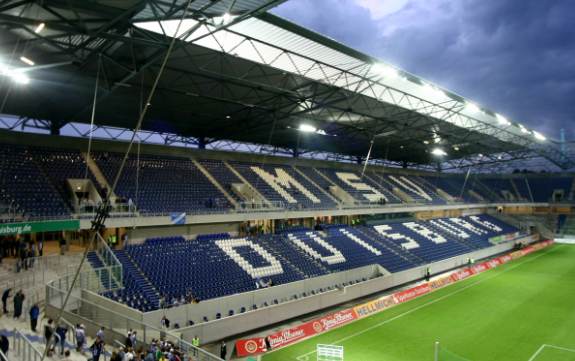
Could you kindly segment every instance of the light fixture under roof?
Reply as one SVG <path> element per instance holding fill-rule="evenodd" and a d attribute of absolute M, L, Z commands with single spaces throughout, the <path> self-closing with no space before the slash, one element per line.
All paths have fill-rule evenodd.
<path fill-rule="evenodd" d="M 425 92 L 426 93 L 433 96 L 440 97 L 445 96 L 445 93 L 440 89 L 428 83 L 425 83 L 422 85 Z"/>
<path fill-rule="evenodd" d="M 30 82 L 30 78 L 20 69 L 14 69 L 5 64 L 0 62 L 0 76 L 4 76 L 9 78 L 16 83 L 21 84 L 27 84 Z"/>
<path fill-rule="evenodd" d="M 24 56 L 21 56 L 20 59 L 21 61 L 30 66 L 34 66 L 35 64 L 35 62 L 28 58 Z"/>
<path fill-rule="evenodd" d="M 522 133 L 527 134 L 531 132 L 521 124 L 517 123 L 517 124 L 520 129 Z"/>
<path fill-rule="evenodd" d="M 479 112 L 480 110 L 479 106 L 474 103 L 468 102 L 467 102 L 465 106 L 468 111 L 475 113 Z"/>
<path fill-rule="evenodd" d="M 439 148 L 435 148 L 431 151 L 431 155 L 432 154 L 436 156 L 446 156 L 447 154 L 443 149 Z"/>
<path fill-rule="evenodd" d="M 35 28 L 34 32 L 37 34 L 39 34 L 45 27 L 45 23 L 41 22 L 43 23 L 41 23 Z"/>
<path fill-rule="evenodd" d="M 375 73 L 383 77 L 388 78 L 395 78 L 399 76 L 399 72 L 394 68 L 388 65 L 380 64 L 373 64 L 371 70 Z"/>
<path fill-rule="evenodd" d="M 545 141 L 547 138 L 542 134 L 536 131 L 533 131 L 533 134 L 536 139 L 540 141 Z"/>
<path fill-rule="evenodd" d="M 315 133 L 317 130 L 318 129 L 313 126 L 308 124 L 300 124 L 299 128 L 299 131 L 311 133 Z"/>
<path fill-rule="evenodd" d="M 30 78 L 25 74 L 21 72 L 15 71 L 13 73 L 8 76 L 16 83 L 25 85 L 29 83 L 30 82 Z"/>
<path fill-rule="evenodd" d="M 496 117 L 499 123 L 499 124 L 504 125 L 510 125 L 511 123 L 510 121 L 505 118 L 505 117 L 500 114 L 496 114 Z"/>

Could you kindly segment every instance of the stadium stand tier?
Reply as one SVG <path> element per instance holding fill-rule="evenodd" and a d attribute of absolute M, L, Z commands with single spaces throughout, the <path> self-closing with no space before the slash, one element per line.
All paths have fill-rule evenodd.
<path fill-rule="evenodd" d="M 204 235 L 191 240 L 180 237 L 157 238 L 149 239 L 140 244 L 129 245 L 123 250 L 115 250 L 117 257 L 123 266 L 125 283 L 120 291 L 105 292 L 105 296 L 143 311 L 150 311 L 162 306 L 186 303 L 192 300 L 206 300 L 249 291 L 272 285 L 279 285 L 370 265 L 380 265 L 388 272 L 393 273 L 491 246 L 489 238 L 517 232 L 516 228 L 488 215 L 476 215 L 456 218 L 442 218 L 426 221 L 398 222 L 372 226 L 354 226 L 336 225 L 323 227 L 319 230 L 292 229 L 277 234 L 254 237 L 232 237 L 228 234 Z M 94 267 L 102 267 L 101 261 L 93 253 L 89 259 Z M 245 309 L 252 309 L 259 305 L 245 305 Z"/>
<path fill-rule="evenodd" d="M 495 202 L 558 202 L 572 199 L 573 177 L 564 175 L 519 174 L 495 177 L 474 175 L 467 180 L 461 175 L 441 175 L 430 173 L 413 174 L 399 170 L 369 168 L 363 175 L 360 167 L 327 163 L 323 166 L 313 166 L 305 163 L 293 165 L 282 164 L 272 161 L 251 162 L 228 159 L 206 159 L 181 156 L 140 154 L 130 156 L 115 190 L 114 199 L 130 204 L 141 216 L 179 212 L 194 214 L 232 212 L 253 202 L 248 196 L 231 190 L 236 185 L 246 185 L 269 203 L 290 211 L 363 207 L 375 207 L 398 204 L 423 204 L 438 205 L 456 202 L 476 203 Z M 88 179 L 103 199 L 114 180 L 124 154 L 97 150 L 88 155 L 80 150 L 0 144 L 0 159 L 3 171 L 0 175 L 0 209 L 19 215 L 22 219 L 82 217 L 70 196 L 68 179 Z M 94 168 L 103 175 L 103 179 L 97 179 Z M 3 222 L 7 217 L 0 217 Z"/>

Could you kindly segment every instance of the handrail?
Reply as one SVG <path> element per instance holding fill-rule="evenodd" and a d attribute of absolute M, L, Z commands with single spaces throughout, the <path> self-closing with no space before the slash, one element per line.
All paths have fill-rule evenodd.
<path fill-rule="evenodd" d="M 120 347 L 122 348 L 126 348 L 126 346 L 124 344 L 117 340 L 114 340 L 114 343 Z"/>
<path fill-rule="evenodd" d="M 19 356 L 20 354 L 23 361 L 37 361 L 41 360 L 43 354 L 33 345 L 27 337 L 18 330 L 14 329 L 13 340 L 14 348 Z"/>
<path fill-rule="evenodd" d="M 150 334 L 154 333 L 160 336 L 167 336 L 185 352 L 192 351 L 197 355 L 201 355 L 205 357 L 198 360 L 220 361 L 221 359 L 200 348 L 198 348 L 187 342 L 181 339 L 180 335 L 171 332 L 165 329 L 153 326 L 101 306 L 93 302 L 70 295 L 70 301 L 77 301 L 84 306 L 88 306 L 99 314 L 108 314 L 107 320 L 111 322 L 126 322 L 126 329 L 141 327 L 143 336 L 142 343 L 150 343 L 146 341 L 156 336 Z M 70 312 L 71 317 L 81 318 L 98 326 L 103 326 L 109 329 L 115 329 L 108 324 L 99 320 L 87 318 L 80 314 L 69 311 L 64 312 Z M 54 293 L 63 293 L 64 291 L 52 285 L 54 281 L 47 284 L 47 305 L 51 304 L 52 298 L 57 297 Z"/>
<path fill-rule="evenodd" d="M 105 266 L 111 267 L 110 273 L 110 277 L 114 277 L 116 283 L 122 286 L 123 284 L 123 266 L 116 256 L 113 251 L 108 245 L 99 233 L 95 233 L 99 241 L 96 247 L 98 254 L 100 255 Z M 118 272 L 114 272 L 115 270 L 119 270 L 119 275 Z"/>
<path fill-rule="evenodd" d="M 9 361 L 7 355 L 5 355 L 2 351 L 1 349 L 0 351 L 0 360 L 2 360 Z"/>
<path fill-rule="evenodd" d="M 70 341 L 75 345 L 77 344 L 75 328 L 77 327 L 67 320 L 63 318 L 61 318 L 60 321 L 68 326 Z"/>

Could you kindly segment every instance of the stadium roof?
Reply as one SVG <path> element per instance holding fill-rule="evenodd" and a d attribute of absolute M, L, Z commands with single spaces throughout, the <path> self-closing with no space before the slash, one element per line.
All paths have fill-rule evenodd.
<path fill-rule="evenodd" d="M 191 2 L 180 0 L 73 1 L 57 0 L 46 2 L 7 0 L 0 3 L 0 55 L 10 67 L 28 67 L 19 60 L 22 55 L 36 64 L 26 69 L 33 82 L 27 86 L 12 86 L 0 112 L 49 122 L 54 131 L 69 122 L 90 123 L 96 77 L 99 79 L 95 124 L 126 128 L 134 127 L 145 97 L 151 88 L 173 35 L 179 40 L 170 57 L 142 129 L 191 137 L 203 144 L 220 139 L 271 145 L 280 149 L 341 153 L 363 159 L 373 143 L 371 157 L 407 164 L 429 164 L 441 160 L 449 167 L 465 167 L 477 164 L 541 157 L 563 169 L 574 167 L 572 160 L 562 153 L 558 143 L 424 80 L 266 12 L 285 0 L 200 0 Z M 179 32 L 175 31 L 184 10 L 186 15 Z"/>

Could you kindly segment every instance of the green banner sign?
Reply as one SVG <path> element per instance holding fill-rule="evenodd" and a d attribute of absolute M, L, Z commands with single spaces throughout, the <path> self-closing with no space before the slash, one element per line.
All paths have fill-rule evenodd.
<path fill-rule="evenodd" d="M 26 222 L 18 223 L 14 223 L 0 224 L 0 235 L 13 235 L 30 233 L 59 231 L 68 230 L 78 230 L 80 226 L 79 220 L 59 220 L 57 221 Z"/>

